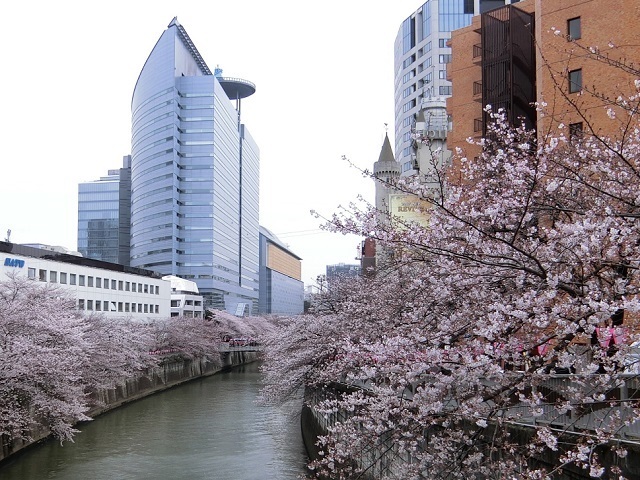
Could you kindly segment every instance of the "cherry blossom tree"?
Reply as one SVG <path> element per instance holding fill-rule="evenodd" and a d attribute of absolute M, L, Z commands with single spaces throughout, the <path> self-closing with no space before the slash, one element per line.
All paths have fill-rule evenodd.
<path fill-rule="evenodd" d="M 629 380 L 624 367 L 639 308 L 637 271 L 640 258 L 640 164 L 639 94 L 626 98 L 621 134 L 615 138 L 595 137 L 571 138 L 563 125 L 538 144 L 535 133 L 507 126 L 501 112 L 492 112 L 491 140 L 482 140 L 483 154 L 474 162 L 461 157 L 463 183 L 447 184 L 445 168 L 437 174 L 439 189 L 404 176 L 391 186 L 430 204 L 428 226 L 394 217 L 379 221 L 384 212 L 356 204 L 328 219 L 328 229 L 373 238 L 388 254 L 374 277 L 360 279 L 320 294 L 318 314 L 284 321 L 267 343 L 264 400 L 275 401 L 305 387 L 310 404 L 332 421 L 327 435 L 319 439 L 320 457 L 312 465 L 320 474 L 335 478 L 360 478 L 368 474 L 378 478 L 552 478 L 564 469 L 579 469 L 594 477 L 621 475 L 619 466 L 628 451 L 618 434 L 639 418 L 637 400 L 620 393 Z"/>
<path fill-rule="evenodd" d="M 61 440 L 70 440 L 75 430 L 71 427 L 75 422 L 88 419 L 85 414 L 87 408 L 82 370 L 89 363 L 89 352 L 92 346 L 87 337 L 87 323 L 75 308 L 74 302 L 58 289 L 21 278 L 14 277 L 0 283 L 0 434 L 6 438 L 17 438 L 28 439 L 32 425 L 39 424 L 48 429 Z"/>
<path fill-rule="evenodd" d="M 158 358 L 148 353 L 155 348 L 152 326 L 130 319 L 108 319 L 104 316 L 99 314 L 93 314 L 85 318 L 87 323 L 86 336 L 92 346 L 88 354 L 88 361 L 83 370 L 83 378 L 87 391 L 91 392 L 98 389 L 110 389 L 121 383 L 124 379 L 131 378 L 142 371 L 157 365 Z"/>
<path fill-rule="evenodd" d="M 154 338 L 152 352 L 172 354 L 186 358 L 205 357 L 214 363 L 220 364 L 219 346 L 222 336 L 220 328 L 213 322 L 201 317 L 173 317 L 163 320 L 155 321 L 149 325 Z"/>

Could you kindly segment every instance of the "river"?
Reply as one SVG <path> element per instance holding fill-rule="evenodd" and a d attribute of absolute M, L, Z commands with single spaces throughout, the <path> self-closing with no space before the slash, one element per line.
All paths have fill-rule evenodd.
<path fill-rule="evenodd" d="M 260 387 L 259 363 L 249 365 L 185 384 L 118 408 L 80 426 L 74 443 L 66 442 L 62 446 L 56 441 L 48 441 L 34 447 L 0 467 L 0 479 L 5 480 L 30 480 L 53 479 L 76 480 L 126 480 L 133 479 L 174 480 L 185 479 L 292 480 L 304 476 L 307 459 L 300 432 L 300 400 L 280 408 L 260 406 L 255 403 Z"/>

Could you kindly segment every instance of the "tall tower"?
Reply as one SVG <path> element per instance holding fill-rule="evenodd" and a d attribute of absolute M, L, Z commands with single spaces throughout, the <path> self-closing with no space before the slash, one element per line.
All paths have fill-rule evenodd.
<path fill-rule="evenodd" d="M 246 80 L 227 78 L 210 70 L 182 25 L 174 18 L 159 39 L 142 68 L 132 96 L 132 146 L 131 265 L 195 281 L 209 308 L 257 313 L 259 270 L 258 234 L 259 150 L 240 117 L 240 101 L 255 92 L 255 86 Z"/>
<path fill-rule="evenodd" d="M 389 213 L 390 200 L 390 196 L 394 191 L 391 185 L 400 177 L 400 166 L 394 157 L 388 134 L 385 134 L 385 136 L 378 160 L 374 164 L 373 174 L 376 180 L 375 187 L 375 203 L 376 209 L 380 212 Z"/>

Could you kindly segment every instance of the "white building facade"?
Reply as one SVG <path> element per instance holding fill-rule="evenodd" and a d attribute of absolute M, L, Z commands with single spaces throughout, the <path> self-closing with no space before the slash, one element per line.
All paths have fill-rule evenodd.
<path fill-rule="evenodd" d="M 75 298 L 77 309 L 89 314 L 101 314 L 108 318 L 127 318 L 143 321 L 150 321 L 168 318 L 170 314 L 171 286 L 170 282 L 162 279 L 159 274 L 149 271 L 67 254 L 4 242 L 0 242 L 0 272 L 2 280 L 6 280 L 8 275 L 22 276 L 34 281 L 54 285 Z"/>
<path fill-rule="evenodd" d="M 203 297 L 199 293 L 197 285 L 195 282 L 187 280 L 174 276 L 164 276 L 163 279 L 169 281 L 171 285 L 171 317 L 191 317 L 200 318 L 204 317 Z"/>

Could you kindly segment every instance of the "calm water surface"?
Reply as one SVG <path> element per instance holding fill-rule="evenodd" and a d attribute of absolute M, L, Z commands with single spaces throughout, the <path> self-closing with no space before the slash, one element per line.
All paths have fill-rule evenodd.
<path fill-rule="evenodd" d="M 62 447 L 57 441 L 49 441 L 32 449 L 0 468 L 0 480 L 62 479 L 75 480 L 151 479 L 156 480 L 197 479 L 282 480 L 302 478 L 305 473 L 306 454 L 301 438 L 299 416 L 301 401 L 293 402 L 282 408 L 258 406 L 255 402 L 260 386 L 259 364 L 255 363 L 180 386 L 119 408 L 81 426 L 74 443 L 66 442 Z"/>

